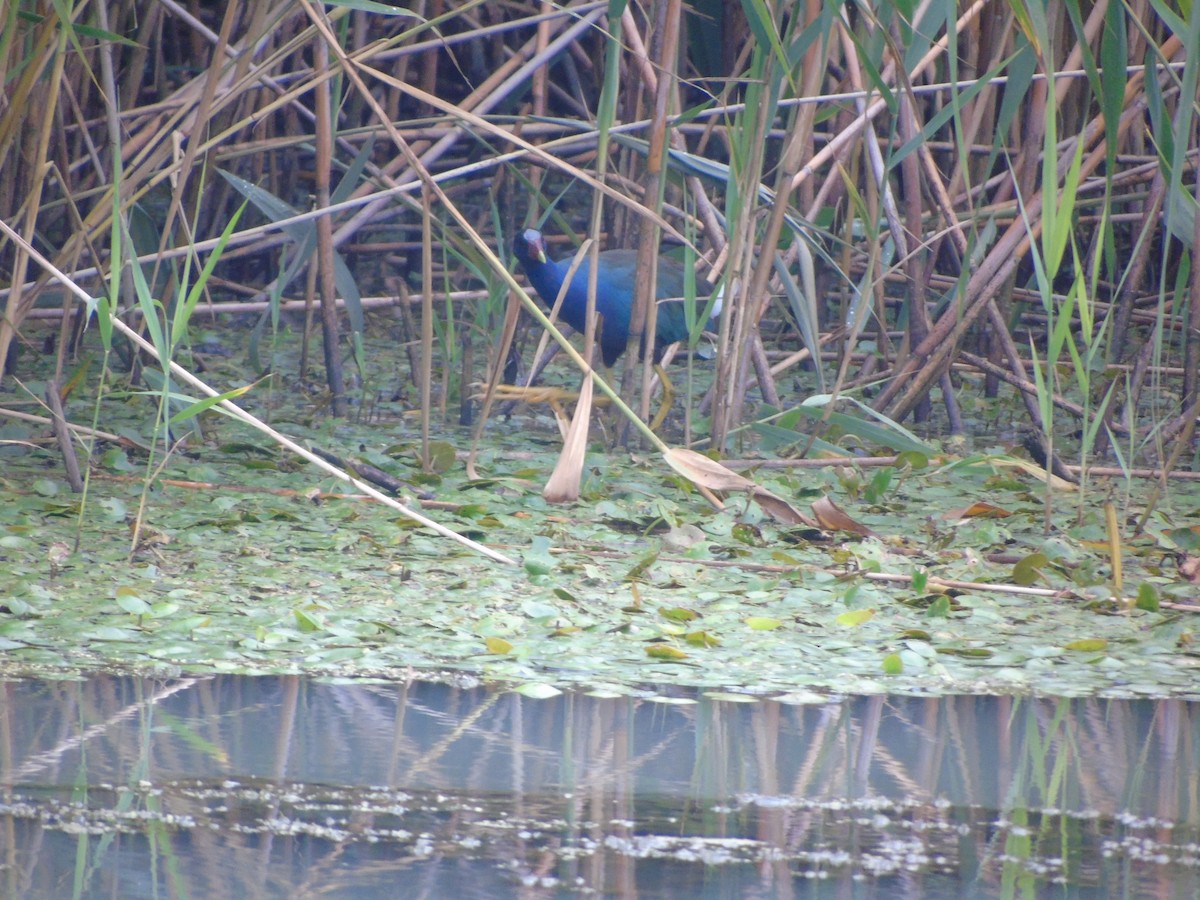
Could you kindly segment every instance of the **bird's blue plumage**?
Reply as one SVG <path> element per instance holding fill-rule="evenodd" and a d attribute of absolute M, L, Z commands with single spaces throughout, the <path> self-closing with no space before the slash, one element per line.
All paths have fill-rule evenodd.
<path fill-rule="evenodd" d="M 600 346 L 605 365 L 612 366 L 626 348 L 636 280 L 636 251 L 619 249 L 599 253 L 595 309 L 602 316 Z M 516 239 L 514 250 L 517 259 L 544 304 L 550 309 L 557 298 L 571 265 L 571 259 L 549 260 L 541 233 L 530 228 Z M 564 297 L 560 312 L 561 319 L 579 332 L 585 330 L 590 263 L 590 256 L 585 256 L 574 275 Z M 688 336 L 685 311 L 682 302 L 658 303 L 656 331 L 656 351 Z M 677 300 L 684 296 L 685 278 L 683 263 L 670 257 L 660 257 L 656 277 L 656 295 L 659 300 Z M 699 281 L 697 291 L 702 292 L 708 287 Z"/>

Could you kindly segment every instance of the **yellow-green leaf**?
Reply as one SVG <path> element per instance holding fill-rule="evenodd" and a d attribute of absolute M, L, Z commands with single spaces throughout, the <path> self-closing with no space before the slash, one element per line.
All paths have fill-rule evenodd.
<path fill-rule="evenodd" d="M 992 650 L 980 647 L 938 647 L 937 652 L 942 654 L 958 656 L 958 657 L 972 659 L 984 659 L 992 657 L 994 655 Z"/>
<path fill-rule="evenodd" d="M 745 618 L 744 623 L 753 630 L 764 631 L 769 631 L 774 630 L 782 625 L 782 621 L 776 618 L 756 616 Z"/>
<path fill-rule="evenodd" d="M 846 612 L 837 616 L 836 620 L 837 624 L 846 627 L 857 627 L 869 621 L 875 614 L 875 609 L 861 609 Z"/>
<path fill-rule="evenodd" d="M 321 630 L 321 626 L 320 621 L 299 608 L 293 611 L 297 626 L 302 633 L 309 633 Z"/>
<path fill-rule="evenodd" d="M 510 653 L 514 646 L 508 641 L 498 637 L 485 637 L 485 645 L 489 653 L 497 655 L 504 655 Z"/>
<path fill-rule="evenodd" d="M 668 660 L 681 660 L 687 658 L 687 653 L 675 647 L 665 644 L 658 643 L 650 645 L 646 649 L 647 655 L 655 659 Z"/>
<path fill-rule="evenodd" d="M 1065 644 L 1065 649 L 1070 650 L 1092 652 L 1098 651 L 1106 649 L 1108 643 L 1106 639 L 1093 638 L 1076 640 Z"/>
<path fill-rule="evenodd" d="M 951 610 L 950 600 L 947 596 L 943 595 L 936 598 L 930 605 L 926 611 L 926 616 L 933 618 L 944 618 L 948 616 Z"/>
<path fill-rule="evenodd" d="M 1013 581 L 1017 584 L 1023 586 L 1030 586 L 1042 578 L 1041 570 L 1048 565 L 1049 559 L 1044 553 L 1035 552 L 1018 561 L 1013 567 Z"/>
<path fill-rule="evenodd" d="M 454 445 L 445 441 L 430 441 L 429 450 L 430 455 L 429 464 L 431 470 L 438 473 L 448 472 L 456 464 L 456 449 Z"/>
<path fill-rule="evenodd" d="M 1138 587 L 1136 602 L 1136 607 L 1141 610 L 1145 611 L 1154 612 L 1159 610 L 1160 606 L 1158 593 L 1154 585 L 1148 582 L 1141 582 Z"/>
<path fill-rule="evenodd" d="M 673 608 L 660 608 L 659 613 L 669 620 L 677 622 L 682 622 L 691 621 L 698 618 L 698 613 L 690 609 L 679 607 Z"/>

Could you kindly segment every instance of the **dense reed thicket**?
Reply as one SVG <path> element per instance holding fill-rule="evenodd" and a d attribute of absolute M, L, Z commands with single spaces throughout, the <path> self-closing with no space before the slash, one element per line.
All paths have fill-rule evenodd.
<path fill-rule="evenodd" d="M 963 428 L 958 399 L 965 383 L 1022 396 L 1030 428 L 1053 457 L 1055 433 L 1083 435 L 1070 448 L 1174 464 L 1192 436 L 1197 409 L 1200 220 L 1196 219 L 1199 11 L 1150 0 L 1128 2 L 855 4 L 717 0 L 621 2 L 413 2 L 404 10 L 371 3 L 30 0 L 0 4 L 0 212 L 1 356 L 19 373 L 22 347 L 42 348 L 48 321 L 59 321 L 58 379 L 68 379 L 80 334 L 78 295 L 100 297 L 168 356 L 189 342 L 188 316 L 308 299 L 323 330 L 324 373 L 335 413 L 346 412 L 345 350 L 360 359 L 365 308 L 401 301 L 423 321 L 426 353 L 412 356 L 425 408 L 469 394 L 497 365 L 513 234 L 549 215 L 547 229 L 644 249 L 646 282 L 659 242 L 680 244 L 727 296 L 701 431 L 718 447 L 762 409 L 785 410 L 808 393 L 852 394 L 891 420 L 926 419 L 941 404 L 949 429 Z M 624 383 L 636 391 L 642 373 L 628 353 Z"/>

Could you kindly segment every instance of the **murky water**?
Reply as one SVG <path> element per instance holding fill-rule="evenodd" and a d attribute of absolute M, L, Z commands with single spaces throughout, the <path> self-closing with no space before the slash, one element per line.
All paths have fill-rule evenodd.
<path fill-rule="evenodd" d="M 432 683 L 325 683 L 297 678 L 216 677 L 170 680 L 98 677 L 81 682 L 14 681 L 0 684 L 0 895 L 7 897 L 388 897 L 789 897 L 1196 896 L 1200 890 L 1200 706 L 1182 701 L 1070 700 L 977 697 L 796 697 L 747 703 L 697 695 L 599 697 L 576 694 L 536 700 L 518 694 Z"/>

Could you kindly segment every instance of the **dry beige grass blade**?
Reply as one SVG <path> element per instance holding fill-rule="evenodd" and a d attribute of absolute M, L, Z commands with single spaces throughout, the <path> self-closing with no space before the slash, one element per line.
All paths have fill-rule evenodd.
<path fill-rule="evenodd" d="M 573 416 L 566 434 L 563 447 L 556 465 L 542 492 L 544 498 L 551 503 L 573 502 L 579 499 L 582 470 L 584 465 L 593 404 L 593 383 L 591 377 L 586 377 L 583 382 Z"/>

